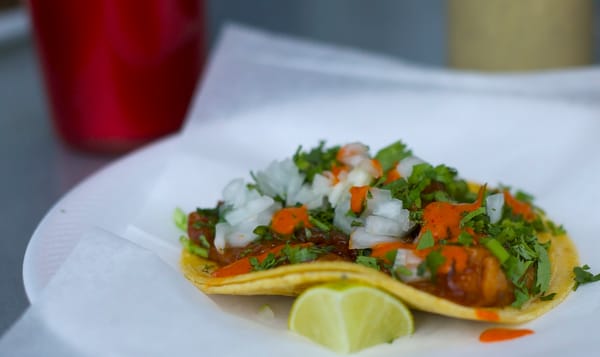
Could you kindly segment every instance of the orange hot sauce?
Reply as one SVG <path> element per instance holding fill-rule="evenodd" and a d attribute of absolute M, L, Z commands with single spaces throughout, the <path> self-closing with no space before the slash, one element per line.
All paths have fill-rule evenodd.
<path fill-rule="evenodd" d="M 532 334 L 535 332 L 530 329 L 522 329 L 500 328 L 490 328 L 485 330 L 480 334 L 479 339 L 480 342 L 488 343 L 495 342 L 500 342 L 517 338 Z"/>

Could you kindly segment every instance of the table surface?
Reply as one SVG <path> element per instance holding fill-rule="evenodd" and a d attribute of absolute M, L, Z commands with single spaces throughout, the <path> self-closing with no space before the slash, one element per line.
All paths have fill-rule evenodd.
<path fill-rule="evenodd" d="M 0 299 L 0 336 L 22 314 L 29 304 L 24 291 L 22 277 L 22 263 L 27 244 L 38 223 L 57 200 L 85 178 L 118 157 L 100 156 L 78 152 L 64 146 L 55 135 L 50 120 L 35 51 L 29 33 L 25 32 L 9 41 L 0 41 L 0 164 L 2 168 L 0 178 Z M 380 7 L 363 7 L 364 2 L 340 0 L 324 3 L 319 0 L 308 0 L 301 2 L 280 2 L 276 0 L 257 0 L 250 5 L 232 0 L 207 0 L 207 26 L 210 42 L 214 42 L 218 30 L 223 23 L 231 20 L 272 30 L 329 42 L 353 46 L 397 56 L 423 64 L 441 66 L 445 63 L 444 31 L 445 25 L 443 0 L 398 2 L 394 0 L 382 1 Z M 369 14 L 369 25 L 357 30 L 355 24 L 365 18 Z"/>

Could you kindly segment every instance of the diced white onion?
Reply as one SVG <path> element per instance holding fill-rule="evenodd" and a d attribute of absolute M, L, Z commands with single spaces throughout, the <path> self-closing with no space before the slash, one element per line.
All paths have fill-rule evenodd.
<path fill-rule="evenodd" d="M 383 217 L 391 219 L 396 219 L 402 216 L 402 212 L 403 208 L 402 201 L 395 199 L 387 201 L 379 202 L 373 208 L 372 214 L 374 215 Z"/>
<path fill-rule="evenodd" d="M 345 198 L 350 196 L 349 191 L 351 187 L 356 186 L 365 186 L 370 184 L 373 178 L 373 176 L 366 171 L 362 169 L 358 168 L 354 168 L 349 172 L 347 176 L 344 180 L 340 180 L 332 189 L 329 194 L 329 201 L 334 208 Z"/>
<path fill-rule="evenodd" d="M 343 232 L 347 234 L 350 234 L 353 228 L 351 223 L 357 218 L 347 215 L 347 214 L 350 209 L 350 200 L 349 196 L 345 196 L 338 205 L 334 208 L 334 219 L 333 224 Z"/>
<path fill-rule="evenodd" d="M 226 185 L 222 192 L 222 196 L 226 204 L 233 206 L 235 208 L 239 207 L 244 204 L 248 199 L 249 194 L 245 183 L 242 178 L 238 178 L 233 180 Z M 257 192 L 253 192 L 258 196 L 259 196 Z"/>
<path fill-rule="evenodd" d="M 365 224 L 365 231 L 370 234 L 377 235 L 382 235 L 399 237 L 405 233 L 402 226 L 400 222 L 387 218 L 374 215 L 366 217 Z"/>
<path fill-rule="evenodd" d="M 365 170 L 358 167 L 353 169 L 349 172 L 347 177 L 345 181 L 350 185 L 347 187 L 358 186 L 362 186 L 369 185 L 373 178 L 373 176 L 366 170 Z"/>
<path fill-rule="evenodd" d="M 350 234 L 349 247 L 351 249 L 361 249 L 370 248 L 375 245 L 380 243 L 393 242 L 397 242 L 398 238 L 397 237 L 382 235 L 371 234 L 366 231 L 364 227 L 358 227 Z"/>
<path fill-rule="evenodd" d="M 501 218 L 504 204 L 504 193 L 497 193 L 492 195 L 491 195 L 486 198 L 486 213 L 489 217 L 492 224 L 499 222 Z"/>
<path fill-rule="evenodd" d="M 406 235 L 414 225 L 410 220 L 408 210 L 403 208 L 403 204 L 401 200 L 393 198 L 390 191 L 376 188 L 370 188 L 371 197 L 367 201 L 367 208 L 364 214 L 369 220 L 369 217 L 379 217 L 391 220 L 396 223 L 393 233 L 387 229 L 385 232 L 376 232 L 380 234 L 392 234 L 400 237 Z M 373 223 L 377 222 L 381 225 L 385 224 L 385 221 L 376 218 Z M 367 229 L 371 232 L 371 228 Z"/>
<path fill-rule="evenodd" d="M 340 161 L 345 164 L 353 167 L 357 165 L 362 160 L 369 157 L 368 152 L 368 147 L 362 143 L 357 142 L 353 143 L 346 144 L 341 150 L 347 154 L 340 157 Z"/>
<path fill-rule="evenodd" d="M 363 158 L 355 167 L 366 172 L 371 176 L 374 177 L 379 177 L 381 173 L 375 166 L 373 162 L 370 158 Z"/>
<path fill-rule="evenodd" d="M 264 225 L 268 225 L 274 212 L 282 206 L 275 202 L 273 198 L 260 195 L 256 190 L 248 188 L 242 179 L 236 179 L 229 183 L 223 190 L 224 206 L 226 212 L 223 217 L 225 221 L 217 224 L 215 230 L 215 238 L 214 242 L 215 246 L 218 250 L 222 251 L 227 247 L 242 247 L 253 241 L 257 236 L 252 232 L 257 226 Z"/>
<path fill-rule="evenodd" d="M 251 219 L 256 217 L 261 212 L 267 210 L 274 204 L 274 200 L 272 198 L 264 196 L 259 197 L 259 198 L 246 202 L 244 206 L 232 210 L 228 212 L 224 215 L 225 220 L 231 225 L 234 226 Z"/>
<path fill-rule="evenodd" d="M 256 172 L 255 175 L 256 182 L 259 189 L 263 194 L 274 198 L 278 196 L 285 199 L 292 197 L 299 191 L 304 181 L 304 175 L 301 174 L 292 159 L 286 159 L 282 161 L 272 161 L 265 170 Z"/>
<path fill-rule="evenodd" d="M 428 279 L 430 276 L 428 270 L 421 276 L 417 275 L 418 266 L 422 263 L 422 259 L 413 253 L 413 251 L 408 249 L 398 249 L 395 260 L 393 265 L 393 269 L 397 269 L 401 267 L 408 269 L 411 273 L 411 275 L 397 274 L 400 279 L 405 282 L 410 282 Z"/>
<path fill-rule="evenodd" d="M 414 166 L 419 164 L 426 163 L 423 160 L 415 156 L 410 156 L 401 160 L 398 164 L 396 168 L 399 173 L 400 173 L 401 177 L 407 178 L 411 176 L 413 169 Z"/>
<path fill-rule="evenodd" d="M 333 189 L 333 186 L 330 179 L 320 174 L 316 174 L 311 185 L 307 184 L 303 184 L 299 191 L 294 196 L 288 196 L 287 201 L 288 206 L 297 204 L 297 203 L 306 205 L 308 209 L 312 209 L 321 207 L 323 203 L 323 199 L 327 197 Z"/>
<path fill-rule="evenodd" d="M 230 224 L 224 223 L 217 223 L 215 227 L 215 233 L 214 244 L 216 249 L 220 251 L 224 250 L 226 246 L 226 238 L 225 240 L 226 235 L 230 232 L 231 228 Z"/>

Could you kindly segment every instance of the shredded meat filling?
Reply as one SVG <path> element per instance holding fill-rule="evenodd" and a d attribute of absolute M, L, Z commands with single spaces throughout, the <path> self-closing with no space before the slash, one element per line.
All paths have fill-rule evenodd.
<path fill-rule="evenodd" d="M 485 248 L 477 246 L 466 247 L 468 258 L 466 267 L 459 272 L 452 268 L 446 273 L 436 275 L 434 279 L 428 279 L 410 283 L 413 287 L 466 306 L 491 307 L 498 307 L 510 305 L 514 299 L 514 289 L 512 284 L 506 277 L 497 259 Z M 228 248 L 220 253 L 214 246 L 214 225 L 218 221 L 216 216 L 194 212 L 188 217 L 188 233 L 191 240 L 197 244 L 202 244 L 203 240 L 210 244 L 209 259 L 222 266 L 230 264 L 246 256 L 256 256 L 266 252 L 277 246 L 288 243 L 296 243 L 311 242 L 320 247 L 328 247 L 328 252 L 315 259 L 319 261 L 341 260 L 355 262 L 357 252 L 348 248 L 348 236 L 336 230 L 324 232 L 316 228 L 311 228 L 309 238 L 304 229 L 297 230 L 293 236 L 285 236 L 274 234 L 271 239 L 256 241 L 243 248 Z"/>

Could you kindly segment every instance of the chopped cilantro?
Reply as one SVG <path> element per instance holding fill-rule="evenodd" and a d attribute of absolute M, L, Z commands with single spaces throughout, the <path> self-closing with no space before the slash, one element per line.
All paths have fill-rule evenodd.
<path fill-rule="evenodd" d="M 515 299 L 511 305 L 512 307 L 519 308 L 523 306 L 523 304 L 527 302 L 530 298 L 530 296 L 526 289 L 521 287 L 516 287 L 514 292 L 515 298 Z"/>
<path fill-rule="evenodd" d="M 414 166 L 411 177 L 395 180 L 380 187 L 391 191 L 393 197 L 402 201 L 404 208 L 414 211 L 422 208 L 425 202 L 429 201 L 433 201 L 437 199 L 445 201 L 466 202 L 472 202 L 477 195 L 469 191 L 466 181 L 457 179 L 457 173 L 455 169 L 443 165 L 439 165 L 435 167 L 427 163 L 422 163 Z M 434 187 L 440 187 L 432 191 L 427 191 Z"/>
<path fill-rule="evenodd" d="M 351 223 L 351 227 L 360 227 L 364 226 L 363 222 L 359 220 L 353 220 Z"/>
<path fill-rule="evenodd" d="M 320 141 L 318 146 L 307 152 L 303 152 L 301 145 L 297 150 L 293 157 L 293 161 L 298 168 L 300 172 L 306 174 L 306 181 L 310 183 L 313 181 L 315 175 L 327 170 L 330 170 L 333 166 L 337 164 L 336 156 L 340 146 L 335 146 L 331 148 L 325 149 L 325 141 Z"/>
<path fill-rule="evenodd" d="M 324 222 L 310 215 L 308 217 L 309 222 L 316 227 L 322 231 L 327 232 L 331 230 L 331 228 L 332 224 L 328 222 Z"/>
<path fill-rule="evenodd" d="M 586 284 L 598 281 L 600 280 L 600 274 L 595 274 L 589 272 L 590 268 L 587 264 L 580 267 L 574 267 L 573 269 L 575 284 L 572 290 L 577 290 L 580 285 Z"/>
<path fill-rule="evenodd" d="M 470 234 L 464 231 L 462 231 L 459 235 L 457 241 L 458 239 L 458 243 L 464 246 L 470 246 L 473 242 L 473 236 Z"/>
<path fill-rule="evenodd" d="M 258 271 L 267 270 L 275 267 L 282 263 L 283 259 L 281 257 L 277 257 L 274 253 L 270 253 L 261 261 L 256 257 L 249 257 L 249 261 L 252 267 L 253 271 Z"/>
<path fill-rule="evenodd" d="M 309 222 L 322 231 L 327 232 L 331 231 L 334 227 L 333 222 L 335 214 L 334 210 L 330 203 L 326 199 L 323 205 L 319 208 L 309 210 Z"/>
<path fill-rule="evenodd" d="M 546 226 L 552 235 L 559 236 L 557 235 L 562 235 L 566 234 L 566 230 L 565 229 L 562 225 L 558 225 L 558 227 L 553 221 L 549 220 L 546 220 L 545 222 Z"/>
<path fill-rule="evenodd" d="M 429 230 L 420 236 L 416 249 L 421 250 L 429 248 L 434 246 L 435 242 L 432 234 Z"/>
<path fill-rule="evenodd" d="M 396 249 L 395 249 L 388 251 L 385 255 L 385 257 L 386 261 L 391 262 L 392 264 L 395 262 L 398 250 Z"/>
<path fill-rule="evenodd" d="M 356 257 L 356 263 L 362 265 L 378 270 L 380 270 L 380 269 L 377 258 L 368 256 L 360 255 Z"/>
<path fill-rule="evenodd" d="M 486 208 L 484 207 L 480 207 L 468 213 L 460 220 L 459 227 L 462 228 L 466 226 L 476 217 L 487 214 L 486 213 Z"/>
<path fill-rule="evenodd" d="M 394 273 L 397 276 L 401 276 L 408 277 L 413 275 L 413 273 L 410 269 L 403 265 L 400 265 L 395 268 Z"/>
<path fill-rule="evenodd" d="M 545 293 L 549 287 L 551 276 L 551 265 L 546 248 L 540 244 L 535 245 L 535 250 L 537 254 L 537 266 L 536 283 L 536 287 L 539 292 Z"/>
<path fill-rule="evenodd" d="M 400 141 L 398 141 L 378 151 L 375 157 L 379 162 L 382 166 L 383 172 L 386 172 L 392 168 L 401 160 L 413 154 L 411 151 L 407 149 L 406 145 Z"/>
<path fill-rule="evenodd" d="M 261 240 L 266 241 L 273 240 L 273 234 L 270 227 L 262 225 L 263 226 L 257 226 L 253 231 L 254 234 L 257 235 L 257 240 Z"/>
<path fill-rule="evenodd" d="M 540 300 L 543 301 L 548 301 L 553 300 L 556 295 L 556 293 L 553 293 L 549 294 L 540 296 Z"/>
<path fill-rule="evenodd" d="M 326 247 L 322 247 L 312 246 L 307 247 L 297 246 L 293 247 L 288 245 L 281 250 L 287 260 L 292 264 L 296 264 L 311 261 L 313 261 L 317 258 L 324 253 L 328 252 L 330 249 Z"/>
<path fill-rule="evenodd" d="M 532 205 L 534 197 L 530 194 L 520 190 L 517 190 L 515 194 L 514 193 L 514 198 L 519 201 Z"/>
<path fill-rule="evenodd" d="M 427 270 L 431 273 L 431 279 L 435 279 L 438 269 L 445 263 L 445 258 L 439 250 L 434 250 L 428 254 L 423 262 L 421 262 L 417 268 L 417 274 L 420 276 L 424 276 Z"/>

